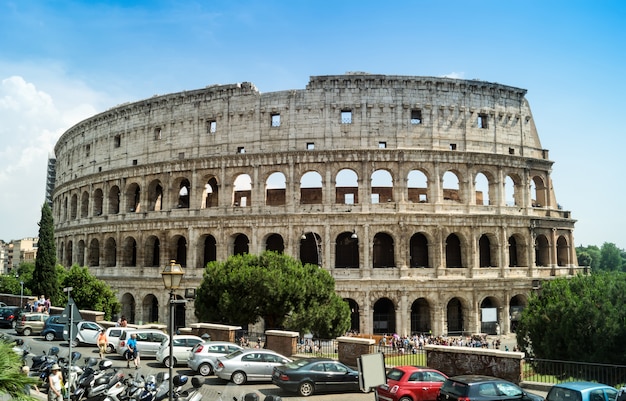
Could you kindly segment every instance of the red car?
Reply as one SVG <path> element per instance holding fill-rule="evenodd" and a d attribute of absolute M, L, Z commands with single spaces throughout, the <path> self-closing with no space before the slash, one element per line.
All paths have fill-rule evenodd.
<path fill-rule="evenodd" d="M 436 401 L 440 389 L 447 377 L 445 374 L 434 369 L 424 367 L 408 366 L 398 366 L 391 369 L 387 374 L 387 384 L 380 385 L 375 389 L 376 401 Z"/>

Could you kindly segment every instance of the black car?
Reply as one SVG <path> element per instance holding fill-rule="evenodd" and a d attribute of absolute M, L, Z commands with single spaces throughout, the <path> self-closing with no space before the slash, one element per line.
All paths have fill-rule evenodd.
<path fill-rule="evenodd" d="M 272 376 L 272 383 L 289 392 L 299 393 L 301 396 L 306 397 L 318 392 L 338 392 L 359 391 L 359 375 L 358 371 L 354 370 L 338 361 L 325 358 L 298 359 L 294 361 L 274 368 Z"/>
<path fill-rule="evenodd" d="M 532 401 L 544 401 L 544 398 L 538 395 L 526 392 L 521 388 L 515 384 L 500 378 L 480 375 L 461 375 L 448 378 L 444 383 L 440 389 L 437 401 L 505 401 L 509 400 Z"/>
<path fill-rule="evenodd" d="M 15 328 L 16 322 L 21 311 L 18 306 L 5 306 L 0 308 L 0 326 L 5 327 Z"/>

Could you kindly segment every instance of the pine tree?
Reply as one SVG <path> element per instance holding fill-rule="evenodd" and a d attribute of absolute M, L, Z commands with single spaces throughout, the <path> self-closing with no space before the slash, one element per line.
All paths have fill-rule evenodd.
<path fill-rule="evenodd" d="M 35 269 L 33 273 L 33 282 L 32 291 L 36 296 L 43 295 L 50 298 L 53 305 L 58 301 L 59 295 L 59 282 L 56 270 L 56 251 L 54 241 L 54 235 L 52 211 L 48 204 L 44 203 L 39 224 L 39 236 L 38 247 L 35 265 Z"/>

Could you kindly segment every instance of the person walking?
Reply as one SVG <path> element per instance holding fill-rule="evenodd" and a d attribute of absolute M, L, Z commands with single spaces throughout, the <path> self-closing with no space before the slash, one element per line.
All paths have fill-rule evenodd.
<path fill-rule="evenodd" d="M 97 338 L 97 343 L 99 350 L 100 359 L 103 359 L 107 349 L 108 345 L 108 339 L 104 330 L 102 329 L 101 329 Z"/>
<path fill-rule="evenodd" d="M 49 386 L 48 391 L 48 401 L 63 401 L 62 389 L 63 385 L 62 376 L 59 365 L 55 364 L 50 368 L 51 372 L 48 377 Z"/>
<path fill-rule="evenodd" d="M 134 363 L 135 369 L 139 369 L 140 367 L 140 356 L 137 347 L 137 336 L 134 332 L 130 338 L 127 342 L 127 352 L 129 352 L 129 355 L 132 359 Z M 127 368 L 129 368 L 129 360 L 127 360 Z"/>

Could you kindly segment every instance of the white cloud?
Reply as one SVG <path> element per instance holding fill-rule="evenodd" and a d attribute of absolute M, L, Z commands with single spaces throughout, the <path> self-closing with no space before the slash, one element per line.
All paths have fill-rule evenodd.
<path fill-rule="evenodd" d="M 450 72 L 452 73 L 442 75 L 442 77 L 446 78 L 461 79 L 465 79 L 464 75 L 466 74 L 463 72 Z"/>
<path fill-rule="evenodd" d="M 62 133 L 77 122 L 96 113 L 96 108 L 83 100 L 97 98 L 93 92 L 83 86 L 79 86 L 82 96 L 77 93 L 76 86 L 46 83 L 51 87 L 64 88 L 57 93 L 51 94 L 39 89 L 35 83 L 26 81 L 23 76 L 14 75 L 7 77 L 0 77 L 0 140 L 3 145 L 0 149 L 0 208 L 2 215 L 0 226 L 0 238 L 6 241 L 38 235 L 37 223 L 40 219 L 40 210 L 45 198 L 46 165 L 49 155 L 53 154 L 54 145 Z"/>

